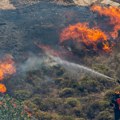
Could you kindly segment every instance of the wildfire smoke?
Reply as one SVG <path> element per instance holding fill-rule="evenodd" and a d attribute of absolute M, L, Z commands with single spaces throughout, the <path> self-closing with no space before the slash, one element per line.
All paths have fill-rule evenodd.
<path fill-rule="evenodd" d="M 52 54 L 54 56 L 62 56 L 60 57 L 69 55 L 67 51 L 62 48 L 61 50 L 57 49 L 57 50 L 52 48 L 51 46 L 42 44 L 36 44 L 35 42 L 36 45 L 46 53 L 48 54 Z"/>

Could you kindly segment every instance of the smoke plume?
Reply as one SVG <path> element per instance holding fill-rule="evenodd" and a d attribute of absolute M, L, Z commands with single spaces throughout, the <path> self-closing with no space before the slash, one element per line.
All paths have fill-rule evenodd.
<path fill-rule="evenodd" d="M 24 73 L 25 72 L 31 71 L 32 70 L 36 70 L 40 69 L 43 63 L 44 63 L 45 57 L 46 56 L 37 57 L 39 56 L 31 55 L 33 56 L 29 56 L 27 60 L 23 63 L 21 63 L 18 67 L 19 71 Z"/>

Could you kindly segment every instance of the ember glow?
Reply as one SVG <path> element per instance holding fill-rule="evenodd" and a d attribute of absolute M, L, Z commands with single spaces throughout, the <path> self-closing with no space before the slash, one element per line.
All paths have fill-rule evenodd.
<path fill-rule="evenodd" d="M 7 90 L 6 86 L 4 84 L 0 84 L 0 93 L 5 93 Z"/>
<path fill-rule="evenodd" d="M 113 25 L 114 27 L 112 32 L 110 33 L 111 35 L 114 39 L 118 37 L 118 32 L 120 29 L 120 8 L 111 6 L 107 7 L 96 6 L 92 6 L 91 9 L 92 11 L 96 11 L 97 12 L 101 15 L 102 15 L 106 16 L 110 18 L 110 20 L 109 24 Z"/>
<path fill-rule="evenodd" d="M 65 41 L 71 40 L 75 42 L 81 44 L 85 44 L 83 45 L 90 47 L 88 46 L 92 46 L 94 51 L 99 50 L 98 45 L 101 44 L 101 50 L 106 51 L 104 52 L 109 52 L 111 51 L 111 47 L 107 36 L 103 31 L 98 28 L 94 27 L 96 28 L 89 28 L 87 23 L 78 23 L 74 25 L 69 25 L 67 28 L 63 29 L 63 30 L 60 35 L 60 42 L 63 43 Z"/>

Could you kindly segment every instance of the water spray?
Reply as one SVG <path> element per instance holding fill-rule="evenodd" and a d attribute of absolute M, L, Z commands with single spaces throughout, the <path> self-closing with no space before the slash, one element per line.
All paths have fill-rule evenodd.
<path fill-rule="evenodd" d="M 111 80 L 115 80 L 114 79 L 108 76 L 98 72 L 94 70 L 89 68 L 82 65 L 81 65 L 71 62 L 64 60 L 59 57 L 55 57 L 51 55 L 49 55 L 50 58 L 58 64 L 60 65 L 69 72 L 71 73 L 69 74 L 73 76 L 74 74 L 74 77 L 80 77 L 80 73 L 86 73 L 92 75 L 92 76 L 101 77 Z"/>

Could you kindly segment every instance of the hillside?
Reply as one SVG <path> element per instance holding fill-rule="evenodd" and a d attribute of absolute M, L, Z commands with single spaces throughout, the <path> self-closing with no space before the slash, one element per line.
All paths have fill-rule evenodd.
<path fill-rule="evenodd" d="M 8 118 L 16 120 L 89 120 L 113 120 L 113 108 L 110 106 L 110 102 L 115 90 L 116 89 L 120 90 L 119 82 L 117 82 L 120 78 L 120 51 L 119 16 L 116 15 L 119 13 L 119 8 L 113 8 L 117 12 L 113 14 L 112 19 L 115 21 L 111 21 L 111 11 L 105 14 L 106 10 L 110 11 L 112 8 L 102 3 L 96 3 L 98 6 L 102 5 L 104 12 L 98 11 L 96 10 L 96 6 L 92 5 L 90 6 L 82 5 L 80 1 L 74 0 L 63 1 L 59 0 L 41 1 L 43 0 L 3 0 L 0 4 L 0 77 L 0 84 L 5 85 L 3 90 L 0 85 L 0 107 L 1 109 L 0 114 L 1 116 L 0 120 L 8 120 Z"/>

